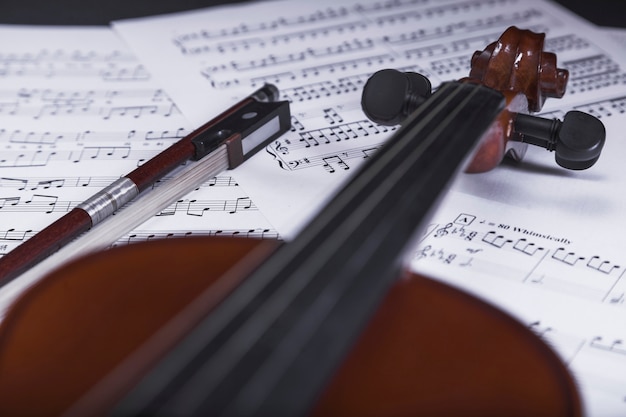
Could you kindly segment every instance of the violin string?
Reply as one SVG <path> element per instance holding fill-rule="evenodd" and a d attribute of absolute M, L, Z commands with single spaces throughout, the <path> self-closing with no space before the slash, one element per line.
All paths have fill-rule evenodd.
<path fill-rule="evenodd" d="M 431 118 L 429 114 L 405 136 L 406 142 L 393 144 L 396 154 L 402 156 L 397 161 L 390 152 L 378 161 L 381 168 L 366 171 L 372 176 L 371 180 L 359 178 L 364 186 L 355 192 L 355 199 L 345 198 L 343 205 L 344 210 L 350 211 L 350 216 L 339 225 L 333 227 L 332 233 L 325 240 L 325 244 L 319 245 L 319 253 L 309 256 L 306 263 L 299 263 L 299 271 L 291 276 L 310 274 L 310 280 L 324 281 L 324 287 L 298 325 L 293 326 L 293 333 L 300 333 L 301 345 L 284 349 L 278 346 L 272 350 L 272 358 L 262 363 L 257 373 L 259 381 L 255 384 L 253 379 L 246 381 L 248 392 L 243 388 L 238 400 L 233 401 L 236 407 L 235 416 L 243 405 L 251 413 L 255 408 L 250 399 L 261 396 L 256 393 L 259 387 L 270 387 L 272 380 L 278 379 L 280 366 L 286 366 L 285 352 L 302 350 L 310 345 L 311 329 L 324 324 L 330 307 L 326 306 L 327 293 L 336 294 L 336 305 L 346 301 L 345 293 L 359 281 L 365 282 L 372 299 L 365 311 L 372 311 L 393 280 L 377 272 L 375 279 L 364 280 L 362 276 L 368 274 L 367 268 L 375 268 L 378 259 L 368 264 L 352 276 L 352 280 L 332 278 L 326 273 L 315 273 L 315 266 L 320 265 L 336 264 L 337 253 L 345 246 L 352 246 L 357 250 L 353 257 L 383 257 L 382 263 L 387 262 L 380 251 L 385 250 L 384 245 L 392 240 L 402 242 L 391 250 L 392 254 L 389 264 L 394 266 L 406 244 L 414 235 L 417 224 L 410 222 L 400 227 L 405 228 L 404 236 L 396 227 L 389 226 L 398 219 L 388 219 L 398 214 L 399 219 L 408 219 L 405 213 L 411 210 L 412 203 L 402 203 L 398 197 L 411 190 L 397 184 L 410 177 L 411 187 L 417 191 L 427 188 L 430 177 L 416 178 L 414 172 L 444 128 L 450 121 L 455 120 L 471 99 L 470 95 L 452 111 L 446 113 L 446 119 L 424 137 L 421 132 Z M 361 240 L 354 237 L 365 223 L 370 229 L 368 238 Z M 280 300 L 281 294 L 274 294 L 267 304 L 272 305 Z M 447 98 L 455 98 L 456 91 L 441 93 Z M 395 277 L 397 270 L 393 267 L 387 272 L 391 277 Z M 444 100 L 440 108 L 445 110 L 448 101 Z M 416 144 L 414 138 L 421 135 L 421 141 Z M 294 338 L 285 338 L 291 345 Z M 439 114 L 439 108 L 432 113 Z M 384 214 L 375 214 L 377 210 Z M 308 320 L 310 325 L 304 325 Z"/>
<path fill-rule="evenodd" d="M 222 375 L 232 374 L 232 368 L 241 362 L 241 357 L 246 353 L 245 349 L 236 355 L 237 348 L 250 346 L 251 342 L 244 343 L 238 342 L 231 345 L 222 346 L 221 352 L 214 352 L 209 361 L 205 364 L 206 374 L 211 376 L 215 388 L 222 380 Z M 277 278 L 282 276 L 274 269 L 284 270 L 285 266 L 278 261 L 273 264 L 274 270 L 269 273 L 261 274 L 264 280 L 249 279 L 245 284 L 246 290 L 242 293 L 250 298 L 238 301 L 240 305 L 249 305 L 256 296 L 271 283 L 275 285 Z M 319 232 L 315 230 L 309 238 L 305 236 L 285 248 L 286 252 L 306 252 L 308 248 L 312 246 L 311 241 L 316 238 Z M 191 408 L 195 406 L 191 399 L 182 397 L 171 407 L 178 409 L 183 405 Z M 248 332 L 240 333 L 250 337 L 254 334 L 262 334 L 269 324 L 258 324 L 251 326 L 251 330 L 260 330 L 253 333 Z M 350 199 L 344 198 L 348 202 L 344 203 L 339 199 L 335 206 L 343 208 L 349 205 Z M 274 309 L 283 304 L 280 297 L 276 303 L 269 305 Z M 283 252 L 283 259 L 292 259 L 295 255 Z M 213 338 L 212 333 L 205 328 L 203 332 L 205 337 Z M 225 315 L 220 318 L 227 323 L 232 323 L 234 318 L 227 319 Z M 211 385 L 207 385 L 206 379 L 202 385 L 204 389 L 211 390 Z M 198 378 L 205 378 L 203 371 L 196 374 Z M 315 256 L 320 265 L 326 262 Z M 239 312 L 239 308 L 233 308 L 233 315 Z M 296 283 L 303 281 L 302 277 L 298 280 L 291 280 Z M 292 297 L 283 297 L 282 300 L 290 300 Z M 205 343 L 197 343 L 198 348 Z M 249 288 L 255 284 L 258 288 Z M 265 317 L 259 314 L 255 317 Z M 225 356 L 232 360 L 225 360 Z M 193 391 L 186 391 L 188 395 Z M 331 218 L 336 217 L 332 214 Z"/>
<path fill-rule="evenodd" d="M 184 388 L 177 388 L 166 407 L 177 408 L 184 404 L 190 412 L 199 407 L 207 391 L 213 391 L 211 387 L 218 388 L 223 385 L 222 372 L 229 374 L 243 363 L 248 348 L 252 347 L 259 338 L 265 337 L 265 331 L 270 329 L 275 320 L 272 316 L 265 317 L 257 312 L 249 313 L 245 319 L 250 333 L 245 332 L 230 334 L 232 344 L 220 345 L 221 350 L 219 354 L 206 348 L 220 331 L 224 330 L 237 317 L 244 305 L 249 305 L 254 297 L 264 298 L 263 291 L 267 290 L 269 285 L 279 285 L 287 281 L 287 287 L 298 284 L 295 279 L 286 280 L 284 275 L 280 276 L 280 282 L 276 281 L 276 269 L 289 272 L 287 276 L 293 276 L 292 266 L 280 260 L 266 263 L 256 276 L 260 277 L 244 282 L 242 291 L 238 291 L 238 296 L 233 299 L 227 301 L 222 309 L 231 313 L 208 320 L 199 327 L 194 337 L 189 338 L 184 342 L 185 347 L 177 350 L 192 349 L 189 357 L 178 357 L 175 353 L 168 358 L 165 367 L 171 366 L 175 362 L 182 364 L 178 369 L 185 368 L 185 364 L 193 363 L 192 376 Z M 338 238 L 335 232 L 348 237 L 353 233 L 342 228 L 341 232 L 331 230 L 336 226 L 327 220 L 335 217 L 333 210 L 340 212 L 351 211 L 354 198 L 340 194 L 330 208 L 331 215 L 321 223 L 327 223 L 310 232 L 306 231 L 302 234 L 302 238 L 288 244 L 282 252 L 289 259 L 299 259 L 303 255 L 311 255 L 311 245 L 315 246 L 322 252 L 317 252 L 309 259 L 310 263 L 304 265 L 298 272 L 298 280 L 311 280 L 316 276 L 310 272 L 318 269 L 329 263 L 329 256 L 345 245 L 345 241 Z M 367 195 L 373 179 L 378 181 L 378 188 L 385 189 L 389 180 L 381 176 L 382 170 L 375 168 L 367 174 L 375 176 L 359 182 L 359 178 L 349 185 L 354 187 L 353 196 L 360 195 Z M 427 115 L 421 114 L 427 110 L 415 114 L 414 119 L 420 118 L 410 134 L 415 135 L 438 113 L 442 112 L 445 107 L 441 103 L 438 112 L 429 107 Z M 393 147 L 397 156 L 411 155 L 411 151 L 415 151 L 415 145 L 412 140 L 408 140 L 399 147 Z M 264 303 L 264 308 L 278 308 L 281 296 L 275 293 L 273 298 L 269 297 L 257 302 Z M 379 151 L 372 162 L 379 161 L 382 166 L 389 165 L 390 154 Z M 444 117 L 444 126 L 453 121 L 454 112 L 445 112 Z M 164 387 L 156 383 L 153 387 L 153 393 L 147 396 L 159 396 L 155 392 L 160 392 Z M 357 220 L 350 222 L 349 216 L 345 227 L 352 227 L 364 220 Z M 243 381 L 251 380 L 249 376 L 259 369 L 259 364 L 255 364 L 255 371 L 248 371 L 248 376 L 244 377 Z M 239 338 L 252 339 L 240 345 L 236 342 Z M 234 349 L 239 345 L 245 348 L 236 354 Z M 161 380 L 166 381 L 172 380 L 174 375 L 169 375 Z M 282 313 L 281 318 L 285 316 L 283 306 L 276 311 Z M 140 399 L 134 404 L 139 404 L 150 400 Z M 269 368 L 270 375 L 274 374 L 275 366 Z M 188 388 L 193 386 L 200 387 L 198 391 Z M 319 245 L 320 240 L 331 245 Z M 194 378 L 201 382 L 197 384 L 193 384 Z M 295 297 L 284 297 L 290 301 Z M 268 321 L 261 324 L 256 320 Z M 200 357 L 197 362 L 193 361 L 195 357 Z M 378 194 L 379 199 L 386 194 Z M 210 353 L 209 360 L 204 356 Z M 473 104 L 468 107 L 480 107 Z M 294 250 L 299 256 L 293 256 Z M 264 379 L 269 373 L 265 372 Z M 195 344 L 195 348 L 189 344 Z M 147 389 L 144 393 L 151 391 Z"/>
<path fill-rule="evenodd" d="M 260 403 L 265 397 L 257 393 L 259 387 L 271 387 L 286 372 L 286 368 L 296 360 L 297 354 L 308 344 L 314 329 L 319 328 L 330 314 L 330 310 L 343 301 L 344 295 L 355 283 L 365 271 L 352 275 L 352 279 L 341 279 L 331 278 L 322 272 L 322 268 L 335 263 L 336 254 L 347 246 L 352 246 L 357 251 L 357 256 L 375 256 L 379 243 L 385 241 L 382 235 L 389 233 L 387 226 L 380 227 L 373 214 L 376 210 L 388 211 L 390 200 L 397 198 L 397 192 L 393 194 L 395 184 L 405 178 L 417 161 L 421 159 L 434 140 L 438 137 L 439 128 L 436 128 L 418 143 L 413 140 L 400 141 L 374 162 L 374 166 L 366 171 L 337 198 L 344 200 L 337 203 L 338 212 L 345 212 L 341 215 L 330 214 L 329 226 L 333 219 L 340 218 L 344 219 L 340 224 L 331 226 L 331 231 L 322 233 L 325 237 L 324 243 L 315 247 L 316 251 L 307 256 L 305 262 L 298 263 L 299 270 L 289 275 L 299 278 L 297 288 L 284 288 L 272 294 L 271 299 L 266 300 L 266 306 L 274 306 L 281 301 L 286 307 L 288 299 L 298 297 L 300 292 L 306 291 L 314 280 L 321 282 L 315 285 L 323 287 L 300 319 L 298 325 L 293 325 L 292 334 L 301 333 L 295 339 L 302 340 L 298 346 L 292 346 L 294 337 L 285 338 L 289 343 L 284 342 L 272 349 L 272 356 L 262 363 L 253 378 L 246 381 L 238 400 L 233 400 L 238 415 L 242 405 L 251 412 L 259 405 L 249 400 L 256 397 Z M 381 231 L 370 230 L 368 240 L 374 240 L 376 249 L 367 252 L 368 241 L 353 238 L 365 224 L 372 224 L 367 227 Z M 431 114 L 427 114 L 413 130 L 419 132 L 429 124 L 432 118 Z M 379 275 L 381 285 L 374 292 L 385 292 L 387 286 L 386 279 Z M 451 92 L 440 105 L 442 109 L 455 95 Z M 292 286 L 296 279 L 285 280 L 285 286 Z M 406 135 L 404 139 L 412 139 L 420 133 Z M 456 115 L 454 111 L 447 115 L 452 119 Z M 327 298 L 333 298 L 333 302 L 329 303 Z M 285 308 L 281 315 L 288 314 Z M 292 357 L 291 361 L 287 360 L 288 355 Z M 439 110 L 435 110 L 432 114 L 437 114 Z M 306 280 L 300 277 L 309 276 Z M 333 297 L 324 296 L 330 293 Z M 390 204 L 398 204 L 397 200 Z M 350 214 L 346 218 L 346 210 Z M 398 240 L 406 240 L 407 236 Z"/>

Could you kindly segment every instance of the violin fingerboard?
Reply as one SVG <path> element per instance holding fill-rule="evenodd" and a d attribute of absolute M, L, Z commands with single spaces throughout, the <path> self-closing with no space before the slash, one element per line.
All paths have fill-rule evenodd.
<path fill-rule="evenodd" d="M 461 169 L 481 137 L 504 107 L 504 98 L 498 91 L 472 84 L 454 82 L 445 84 L 409 117 L 396 133 L 356 174 L 300 235 L 277 251 L 148 375 L 141 384 L 118 405 L 113 415 L 172 414 L 238 416 L 257 415 L 305 415 L 397 277 L 406 251 L 455 176 Z"/>

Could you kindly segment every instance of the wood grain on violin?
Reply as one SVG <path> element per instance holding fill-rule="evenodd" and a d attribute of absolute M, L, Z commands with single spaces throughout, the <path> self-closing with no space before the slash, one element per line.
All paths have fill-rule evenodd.
<path fill-rule="evenodd" d="M 403 270 L 403 255 L 455 175 L 462 169 L 480 140 L 506 108 L 503 93 L 475 82 L 448 82 L 410 114 L 399 129 L 294 240 L 280 245 L 210 238 L 164 240 L 118 248 L 81 259 L 51 274 L 14 305 L 0 331 L 0 406 L 5 414 L 126 415 L 373 415 L 579 416 L 582 410 L 575 383 L 557 355 L 532 332 L 502 312 L 471 296 Z"/>

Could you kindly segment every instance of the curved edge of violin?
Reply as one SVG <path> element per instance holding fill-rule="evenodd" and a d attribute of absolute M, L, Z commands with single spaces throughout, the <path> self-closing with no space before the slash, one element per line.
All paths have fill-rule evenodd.
<path fill-rule="evenodd" d="M 118 400 L 125 383 L 131 386 L 152 362 L 159 358 L 147 355 L 128 364 L 128 358 L 175 318 L 190 319 L 172 333 L 185 333 L 185 326 L 193 326 L 191 314 L 203 315 L 212 308 L 207 300 L 218 302 L 237 284 L 238 273 L 246 277 L 246 268 L 253 268 L 255 262 L 277 247 L 273 242 L 242 238 L 189 237 L 166 239 L 137 243 L 91 254 L 73 261 L 53 272 L 29 289 L 12 305 L 0 326 L 0 415 L 20 416 L 59 415 L 76 405 L 80 398 L 94 391 L 98 401 L 89 400 L 88 413 L 78 415 L 92 415 L 94 410 Z M 123 363 L 130 370 L 112 384 L 101 384 Z M 238 263 L 246 255 L 250 265 L 242 266 Z M 200 300 L 201 308 L 193 308 Z M 216 290 L 218 279 L 222 287 Z"/>
<path fill-rule="evenodd" d="M 395 285 L 322 396 L 314 412 L 314 416 L 476 416 L 557 416 L 568 417 L 581 416 L 582 409 L 576 383 L 557 354 L 529 329 L 504 312 L 466 293 L 425 277 L 413 275 Z"/>
<path fill-rule="evenodd" d="M 312 414 L 323 416 L 514 416 L 580 416 L 581 407 L 575 383 L 556 354 L 527 328 L 506 314 L 472 296 L 427 278 L 412 276 L 396 283 L 322 396 Z M 0 415 L 59 415 L 81 400 L 126 357 L 149 338 L 149 334 L 169 322 L 169 317 L 230 268 L 231 257 L 239 258 L 259 244 L 245 239 L 187 238 L 177 241 L 176 250 L 166 241 L 135 245 L 89 256 L 53 273 L 19 300 L 0 327 Z M 207 275 L 190 273 L 217 261 Z M 179 290 L 180 277 L 196 276 Z M 149 298 L 152 306 L 143 309 L 135 307 Z M 155 278 L 174 277 L 157 285 Z M 164 301 L 173 302 L 170 306 L 161 305 Z M 202 258 L 211 253 L 210 261 Z"/>

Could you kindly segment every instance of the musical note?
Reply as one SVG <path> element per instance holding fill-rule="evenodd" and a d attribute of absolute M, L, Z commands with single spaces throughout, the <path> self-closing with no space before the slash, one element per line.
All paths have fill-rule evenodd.
<path fill-rule="evenodd" d="M 489 231 L 483 236 L 482 241 L 497 248 L 501 248 L 508 243 L 512 243 L 514 241 L 511 239 L 509 239 L 504 236 L 493 231 Z"/>
<path fill-rule="evenodd" d="M 106 120 L 116 117 L 122 117 L 129 116 L 135 118 L 139 118 L 146 115 L 158 115 L 167 117 L 174 113 L 179 113 L 179 111 L 175 104 L 171 103 L 172 104 L 158 105 L 121 106 L 99 109 L 99 114 Z"/>
<path fill-rule="evenodd" d="M 18 205 L 20 201 L 20 197 L 3 197 L 5 198 L 0 198 L 0 211 L 8 211 L 8 208 Z"/>
<path fill-rule="evenodd" d="M 118 246 L 155 239 L 164 239 L 178 237 L 205 236 L 218 236 L 276 240 L 280 237 L 276 231 L 268 228 L 256 228 L 252 229 L 230 229 L 186 230 L 164 230 L 156 232 L 152 231 L 144 231 L 138 230 L 118 240 L 111 246 Z"/>
<path fill-rule="evenodd" d="M 0 178 L 0 187 L 10 188 L 14 188 L 18 190 L 25 190 L 27 189 L 32 191 L 40 189 L 45 189 L 71 187 L 85 187 L 89 186 L 101 188 L 109 184 L 114 181 L 116 177 L 85 178 L 81 177 L 65 177 L 61 178 L 55 177 L 46 178 L 38 177 L 31 177 L 23 179 L 13 178 Z"/>
<path fill-rule="evenodd" d="M 31 199 L 11 205 L 17 211 L 41 212 L 49 214 L 58 209 L 65 212 L 69 211 L 80 202 L 59 202 L 58 196 L 48 195 L 34 194 Z"/>
<path fill-rule="evenodd" d="M 331 156 L 322 158 L 323 166 L 329 173 L 335 173 L 335 165 L 340 169 L 346 170 L 350 169 L 347 163 L 338 155 Z"/>
<path fill-rule="evenodd" d="M 552 259 L 562 262 L 568 265 L 572 266 L 576 265 L 576 263 L 585 259 L 585 257 L 576 256 L 575 252 L 570 251 L 566 251 L 566 248 L 560 247 L 552 254 Z"/>
<path fill-rule="evenodd" d="M 375 153 L 378 148 L 376 147 L 373 147 L 369 148 L 363 148 L 359 151 L 363 153 L 363 159 L 369 158 L 371 156 Z"/>
<path fill-rule="evenodd" d="M 26 187 L 28 183 L 28 179 L 9 178 L 5 177 L 1 177 L 0 180 L 0 187 L 15 188 L 19 190 L 24 190 Z"/>
<path fill-rule="evenodd" d="M 129 146 L 117 147 L 112 147 L 101 146 L 97 147 L 84 147 L 80 152 L 78 156 L 72 161 L 77 162 L 90 159 L 92 160 L 101 159 L 124 159 L 128 158 L 131 152 L 131 148 Z"/>
<path fill-rule="evenodd" d="M 31 230 L 24 230 L 8 229 L 10 230 L 0 231 L 0 240 L 7 241 L 17 241 L 21 242 L 33 236 L 35 232 Z"/>
<path fill-rule="evenodd" d="M 608 297 L 608 302 L 611 304 L 624 304 L 625 297 L 626 293 L 622 292 L 612 297 Z"/>
<path fill-rule="evenodd" d="M 451 53 L 466 53 L 466 51 L 471 51 L 478 50 L 490 42 L 490 40 L 498 37 L 499 33 L 491 33 L 481 36 L 477 36 L 459 40 L 455 40 L 448 42 L 418 47 L 412 47 L 408 48 L 403 51 L 405 58 L 410 59 L 417 59 L 430 58 L 447 55 Z M 426 72 L 424 70 L 414 69 L 415 72 L 424 73 Z M 388 42 L 393 44 L 395 40 L 387 39 Z M 404 43 L 406 42 L 398 40 L 394 43 Z"/>
<path fill-rule="evenodd" d="M 150 80 L 150 74 L 146 70 L 144 66 L 140 64 L 128 67 L 114 66 L 116 67 L 110 67 L 104 70 L 99 70 L 99 74 L 104 81 L 135 81 Z"/>
<path fill-rule="evenodd" d="M 514 244 L 513 249 L 525 254 L 532 256 L 536 254 L 537 252 L 541 252 L 545 250 L 544 248 L 539 246 L 532 242 L 528 242 L 525 238 L 520 239 Z"/>
<path fill-rule="evenodd" d="M 47 165 L 50 159 L 57 155 L 57 152 L 51 151 L 36 150 L 34 151 L 3 152 L 3 156 L 0 160 L 0 168 L 5 167 L 30 167 L 43 166 Z"/>
<path fill-rule="evenodd" d="M 324 114 L 324 118 L 329 125 L 333 125 L 337 123 L 342 123 L 344 120 L 334 108 L 325 108 L 327 109 L 323 109 Z"/>
<path fill-rule="evenodd" d="M 369 56 L 362 58 L 349 59 L 331 63 L 301 68 L 297 72 L 291 71 L 284 71 L 276 72 L 260 76 L 253 76 L 251 77 L 243 76 L 239 73 L 234 77 L 222 76 L 214 71 L 215 67 L 206 67 L 201 69 L 202 76 L 209 80 L 212 86 L 219 89 L 225 89 L 244 84 L 248 84 L 255 88 L 267 83 L 281 84 L 288 80 L 306 80 L 311 78 L 337 74 L 354 70 L 364 69 L 375 65 L 380 66 L 386 64 L 391 65 L 395 59 L 394 55 L 390 54 L 381 54 L 374 56 Z"/>
<path fill-rule="evenodd" d="M 185 199 L 178 200 L 156 216 L 173 216 L 178 213 L 183 213 L 190 216 L 200 217 L 204 216 L 206 212 L 225 212 L 231 214 L 235 214 L 241 211 L 255 211 L 257 208 L 249 197 L 239 197 L 239 198 L 227 200 L 207 200 Z"/>
<path fill-rule="evenodd" d="M 63 178 L 53 177 L 48 178 L 36 177 L 32 177 L 25 179 L 0 177 L 0 187 L 7 188 L 13 188 L 20 191 L 25 190 L 35 191 L 41 189 L 45 190 L 52 189 L 84 188 L 88 187 L 103 188 L 115 181 L 119 177 L 111 176 L 79 177 L 72 177 L 68 176 Z M 229 176 L 217 176 L 209 179 L 205 182 L 201 184 L 199 188 L 212 187 L 237 187 L 238 185 L 235 179 Z M 157 188 L 162 182 L 171 180 L 172 176 L 168 175 L 155 183 L 153 188 Z"/>
<path fill-rule="evenodd" d="M 571 76 L 571 87 L 573 91 L 580 92 L 597 89 L 606 88 L 622 79 L 619 64 L 609 57 L 603 54 L 598 55 L 574 61 L 568 61 L 567 63 Z"/>
<path fill-rule="evenodd" d="M 586 266 L 593 269 L 606 274 L 609 274 L 615 270 L 620 269 L 620 266 L 614 264 L 609 261 L 605 260 L 601 260 L 600 256 L 594 255 L 587 262 Z"/>
<path fill-rule="evenodd" d="M 538 321 L 535 321 L 529 325 L 529 328 L 534 332 L 541 337 L 545 337 L 547 334 L 553 330 L 551 327 L 542 325 L 542 323 Z"/>
<path fill-rule="evenodd" d="M 235 200 L 234 205 L 231 200 L 225 207 L 225 211 L 227 211 L 231 214 L 237 213 L 239 211 L 256 210 L 255 205 L 253 208 L 253 203 L 249 197 L 240 197 Z"/>
<path fill-rule="evenodd" d="M 281 168 L 288 170 L 296 170 L 322 166 L 325 172 L 331 173 L 335 173 L 336 171 L 331 164 L 336 164 L 344 171 L 351 169 L 346 161 L 353 159 L 363 159 L 369 155 L 381 145 L 376 146 L 355 148 L 337 153 L 324 154 L 312 157 L 307 157 L 299 159 L 286 160 L 278 152 L 274 152 L 273 148 L 268 148 L 267 152 L 274 157 Z"/>
<path fill-rule="evenodd" d="M 621 354 L 622 355 L 626 355 L 626 347 L 622 339 L 604 340 L 602 336 L 597 336 L 590 341 L 589 345 L 594 348 L 599 349 L 613 353 Z"/>
<path fill-rule="evenodd" d="M 299 137 L 299 141 L 294 141 L 286 139 L 282 139 L 269 146 L 273 152 L 279 153 L 285 155 L 300 149 L 314 147 L 321 145 L 328 145 L 335 142 L 351 140 L 370 136 L 371 135 L 383 135 L 395 130 L 395 127 L 390 127 L 378 125 L 369 121 L 362 120 L 354 122 L 347 123 L 298 133 Z"/>
<path fill-rule="evenodd" d="M 36 144 L 40 144 L 53 145 L 66 139 L 71 140 L 78 140 L 83 135 L 80 133 L 69 134 L 62 132 L 52 132 L 48 131 L 44 132 L 37 132 L 33 131 L 23 132 L 19 130 L 14 130 L 10 136 L 9 142 L 13 143 Z"/>
<path fill-rule="evenodd" d="M 309 23 L 328 22 L 340 19 L 346 16 L 348 12 L 345 8 L 336 9 L 334 8 L 329 8 L 323 11 L 319 10 L 308 16 L 301 16 L 295 19 L 291 19 L 283 17 L 257 23 L 252 23 L 240 24 L 231 28 L 214 31 L 208 29 L 204 29 L 200 31 L 185 32 L 176 36 L 171 42 L 183 55 L 207 52 L 212 49 L 200 47 L 197 44 L 202 41 L 209 40 L 213 41 L 243 34 L 249 35 L 264 34 L 274 29 L 295 27 L 298 28 L 305 22 Z M 330 34 L 334 26 L 338 30 L 344 30 L 346 26 L 343 22 L 339 25 L 335 25 L 317 30 L 309 31 L 307 36 L 316 36 L 320 34 Z M 245 43 L 229 41 L 227 45 L 246 45 L 242 48 L 235 46 L 235 49 L 241 49 L 248 50 L 252 44 L 260 44 L 261 47 L 266 47 L 265 43 L 256 39 L 253 41 L 246 41 Z M 291 38 L 283 36 L 270 39 L 270 43 L 276 43 L 280 40 L 287 41 Z M 295 33 L 294 37 L 299 38 L 303 38 L 307 32 L 300 31 Z M 218 48 L 229 49 L 224 43 L 217 43 Z M 190 44 L 195 46 L 190 47 Z"/>
<path fill-rule="evenodd" d="M 291 102 L 303 102 L 317 100 L 334 96 L 343 95 L 351 93 L 360 93 L 362 88 L 370 74 L 356 75 L 341 77 L 336 80 L 326 80 L 318 82 L 306 84 L 291 88 L 287 88 L 281 91 L 282 96 L 287 100 Z"/>
<path fill-rule="evenodd" d="M 307 55 L 303 52 L 298 52 L 294 53 L 291 53 L 280 55 L 271 54 L 265 57 L 256 60 L 232 62 L 230 64 L 232 68 L 238 71 L 243 71 L 275 66 L 280 66 L 288 63 L 292 63 L 305 60 Z M 223 67 L 217 68 L 216 66 L 210 69 L 212 73 L 229 68 Z"/>
<path fill-rule="evenodd" d="M 45 189 L 56 188 L 60 188 L 64 186 L 65 184 L 65 179 L 61 178 L 62 179 L 43 180 L 38 182 L 36 186 L 31 189 L 35 190 L 40 188 Z"/>
<path fill-rule="evenodd" d="M 626 96 L 614 99 L 598 101 L 575 107 L 578 110 L 583 111 L 591 114 L 598 118 L 605 118 L 615 116 L 626 113 Z"/>
<path fill-rule="evenodd" d="M 0 112 L 10 116 L 28 116 L 38 119 L 60 116 L 85 117 L 102 116 L 106 119 L 116 116 L 130 115 L 136 117 L 140 117 L 144 114 L 153 114 L 167 117 L 179 111 L 169 97 L 161 90 L 148 89 L 144 90 L 79 90 L 23 89 L 7 90 L 0 95 L 0 100 L 5 96 L 9 99 L 5 102 L 0 101 Z M 149 102 L 150 104 L 135 105 L 139 102 Z"/>
<path fill-rule="evenodd" d="M 10 133 L 5 130 L 0 131 L 0 143 L 3 142 L 2 136 L 8 137 L 8 142 L 18 144 L 47 145 L 58 145 L 82 143 L 87 141 L 94 142 L 122 142 L 148 140 L 164 140 L 173 141 L 185 136 L 187 130 L 183 128 L 179 128 L 174 130 L 152 131 L 137 131 L 133 130 L 128 132 L 120 131 L 96 131 L 90 130 L 70 132 L 64 131 L 38 131 L 32 130 L 28 131 L 14 130 Z"/>
<path fill-rule="evenodd" d="M 376 55 L 339 61 L 326 64 L 317 65 L 303 68 L 300 71 L 299 77 L 306 78 L 314 77 L 347 71 L 348 69 L 357 70 L 366 67 L 370 67 L 375 64 L 382 66 L 392 64 L 396 57 L 392 54 L 379 54 Z"/>
<path fill-rule="evenodd" d="M 138 68 L 135 58 L 128 53 L 117 51 L 102 54 L 97 51 L 66 51 L 62 49 L 54 48 L 54 50 L 44 49 L 34 53 L 22 53 L 0 56 L 0 64 L 3 68 L 0 73 L 0 77 L 10 77 L 27 79 L 32 78 L 38 78 L 55 79 L 59 78 L 80 79 L 98 79 L 109 81 L 147 80 L 150 76 L 146 71 Z"/>
<path fill-rule="evenodd" d="M 19 107 L 19 103 L 17 101 L 15 102 L 10 102 L 0 103 L 0 114 L 7 115 L 15 115 L 18 111 Z"/>
<path fill-rule="evenodd" d="M 216 186 L 237 187 L 238 185 L 234 178 L 227 176 L 218 176 L 210 179 L 201 185 L 201 187 L 214 187 Z"/>
<path fill-rule="evenodd" d="M 145 136 L 144 136 L 146 140 L 162 140 L 181 139 L 189 133 L 185 128 L 180 128 L 175 131 L 171 131 L 167 130 L 161 131 L 160 133 L 152 131 L 145 132 Z"/>

